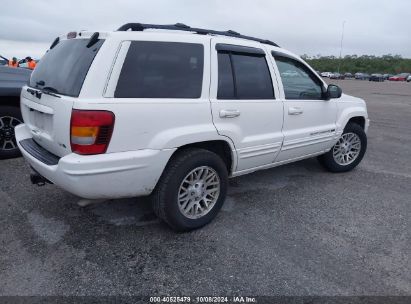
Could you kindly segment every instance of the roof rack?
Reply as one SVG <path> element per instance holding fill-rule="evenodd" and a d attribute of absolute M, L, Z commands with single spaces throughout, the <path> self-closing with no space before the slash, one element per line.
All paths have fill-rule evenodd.
<path fill-rule="evenodd" d="M 225 31 L 220 31 L 198 28 L 193 28 L 187 25 L 181 23 L 177 23 L 173 25 L 160 25 L 152 24 L 132 23 L 128 23 L 121 26 L 117 31 L 129 31 L 127 30 L 136 31 L 143 31 L 146 29 L 152 29 L 173 30 L 177 30 L 182 31 L 193 32 L 197 34 L 205 35 L 209 34 L 240 38 L 254 41 L 274 46 L 278 47 L 277 44 L 269 40 L 261 39 L 249 36 L 242 35 L 239 33 L 231 30 Z"/>

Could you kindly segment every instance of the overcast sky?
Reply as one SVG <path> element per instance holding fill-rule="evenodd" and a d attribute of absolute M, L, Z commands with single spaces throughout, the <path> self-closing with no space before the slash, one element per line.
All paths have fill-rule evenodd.
<path fill-rule="evenodd" d="M 2 6 L 0 13 L 0 54 L 8 58 L 14 56 L 21 58 L 29 55 L 35 58 L 40 58 L 57 35 L 77 30 L 114 30 L 124 23 L 131 22 L 166 24 L 181 22 L 194 27 L 201 27 L 222 30 L 232 29 L 243 34 L 269 39 L 298 54 L 318 55 L 339 55 L 342 24 L 346 20 L 343 48 L 343 54 L 362 54 L 379 55 L 391 53 L 411 58 L 411 0 L 405 0 L 239 0 L 113 0 L 1 0 Z"/>

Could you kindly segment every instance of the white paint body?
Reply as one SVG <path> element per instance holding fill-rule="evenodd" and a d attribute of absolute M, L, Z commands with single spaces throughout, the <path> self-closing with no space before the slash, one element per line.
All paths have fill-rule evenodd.
<path fill-rule="evenodd" d="M 16 128 L 17 142 L 27 138 L 34 138 L 37 143 L 55 155 L 61 157 L 57 165 L 49 166 L 36 159 L 19 146 L 24 157 L 34 169 L 49 180 L 67 191 L 87 199 L 117 198 L 149 195 L 155 187 L 165 167 L 173 154 L 179 147 L 189 144 L 217 140 L 226 141 L 230 147 L 233 161 L 230 176 L 236 176 L 325 153 L 336 143 L 349 119 L 358 116 L 366 119 L 365 132 L 369 122 L 365 102 L 361 99 L 342 94 L 342 98 L 327 100 L 286 100 L 280 75 L 271 51 L 281 52 L 304 63 L 302 59 L 283 49 L 244 39 L 184 33 L 147 32 L 108 32 L 99 34 L 106 40 L 92 63 L 78 98 L 62 96 L 59 100 L 52 96 L 45 95 L 40 100 L 29 94 L 24 87 L 21 96 L 21 106 L 24 123 Z M 204 72 L 201 98 L 196 99 L 113 98 L 117 82 L 130 42 L 139 40 L 200 43 L 204 46 Z M 259 48 L 265 50 L 276 98 L 272 100 L 217 100 L 217 77 L 218 73 L 216 43 L 222 43 Z M 114 130 L 107 152 L 99 155 L 83 156 L 70 152 L 70 122 L 72 109 L 97 110 L 108 110 L 115 114 Z M 221 117 L 220 112 L 235 110 L 240 115 L 230 118 Z M 298 116 L 292 113 L 296 109 L 301 112 Z M 83 33 L 82 38 L 87 37 L 88 33 Z"/>

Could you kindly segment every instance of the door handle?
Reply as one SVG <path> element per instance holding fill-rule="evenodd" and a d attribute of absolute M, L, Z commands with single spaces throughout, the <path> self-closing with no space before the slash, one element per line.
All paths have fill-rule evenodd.
<path fill-rule="evenodd" d="M 232 118 L 240 116 L 240 111 L 238 110 L 234 110 L 228 109 L 230 110 L 221 110 L 219 113 L 220 118 Z"/>
<path fill-rule="evenodd" d="M 299 115 L 303 113 L 303 109 L 300 107 L 289 107 L 288 112 L 289 115 Z"/>

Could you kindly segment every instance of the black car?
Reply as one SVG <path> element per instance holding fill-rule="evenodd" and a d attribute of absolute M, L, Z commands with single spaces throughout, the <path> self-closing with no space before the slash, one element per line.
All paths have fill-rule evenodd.
<path fill-rule="evenodd" d="M 13 68 L 6 66 L 0 66 L 0 159 L 10 158 L 15 157 L 20 155 L 14 136 L 14 127 L 22 122 L 22 118 L 20 108 L 20 96 L 21 88 L 26 84 L 27 84 L 31 74 L 31 70 L 20 68 Z"/>
<path fill-rule="evenodd" d="M 381 74 L 371 74 L 371 77 L 370 75 L 369 81 L 382 82 L 385 80 L 383 75 Z"/>
<path fill-rule="evenodd" d="M 353 78 L 354 77 L 352 73 L 346 73 L 344 74 L 345 78 Z"/>

